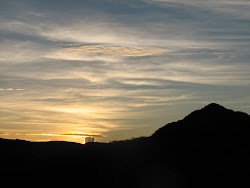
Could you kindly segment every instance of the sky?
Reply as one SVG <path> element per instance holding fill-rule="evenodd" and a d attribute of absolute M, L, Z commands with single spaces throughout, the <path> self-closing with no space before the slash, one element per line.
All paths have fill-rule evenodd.
<path fill-rule="evenodd" d="M 31 141 L 48 141 L 53 140 L 70 141 L 83 143 L 86 137 L 92 137 L 95 141 L 104 142 L 142 136 L 150 136 L 154 131 L 168 123 L 182 119 L 192 111 L 203 107 L 212 102 L 218 103 L 228 108 L 250 114 L 250 8 L 249 0 L 84 0 L 0 0 L 0 137 L 12 139 L 23 139 Z"/>

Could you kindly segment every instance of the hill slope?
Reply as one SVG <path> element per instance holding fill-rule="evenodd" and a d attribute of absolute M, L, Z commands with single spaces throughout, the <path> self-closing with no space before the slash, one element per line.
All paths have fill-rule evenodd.
<path fill-rule="evenodd" d="M 152 135 L 152 139 L 161 141 L 168 145 L 172 142 L 173 143 L 177 143 L 181 142 L 183 144 L 187 143 L 197 145 L 206 143 L 210 145 L 213 144 L 240 144 L 239 147 L 245 145 L 249 139 L 248 135 L 250 130 L 250 117 L 248 114 L 241 112 L 234 112 L 233 110 L 229 110 L 217 104 L 213 103 L 204 107 L 203 109 L 194 111 L 182 120 L 168 124 L 158 130 Z"/>
<path fill-rule="evenodd" d="M 248 168 L 249 158 L 249 133 L 250 119 L 249 115 L 241 112 L 236 112 L 227 109 L 217 104 L 210 104 L 200 110 L 194 111 L 182 120 L 168 124 L 156 131 L 152 136 L 123 141 L 114 142 L 109 144 L 99 143 L 91 143 L 84 145 L 66 142 L 46 142 L 36 143 L 25 141 L 0 139 L 0 148 L 2 165 L 1 176 L 5 181 L 2 182 L 3 187 L 17 187 L 21 185 L 25 185 L 25 187 L 45 187 L 49 184 L 52 187 L 68 186 L 72 187 L 81 185 L 95 187 L 105 186 L 112 187 L 206 187 L 239 187 L 246 186 L 248 178 L 245 172 Z"/>
<path fill-rule="evenodd" d="M 175 161 L 182 170 L 188 176 L 188 180 L 194 185 L 210 187 L 218 186 L 225 187 L 239 187 L 245 183 L 247 183 L 247 177 L 244 170 L 248 170 L 249 156 L 249 147 L 250 139 L 249 135 L 250 131 L 250 117 L 248 114 L 227 109 L 217 104 L 212 103 L 200 110 L 196 110 L 187 116 L 182 120 L 168 124 L 155 132 L 151 137 L 151 142 L 153 142 L 156 149 L 161 155 L 171 155 L 171 161 Z"/>

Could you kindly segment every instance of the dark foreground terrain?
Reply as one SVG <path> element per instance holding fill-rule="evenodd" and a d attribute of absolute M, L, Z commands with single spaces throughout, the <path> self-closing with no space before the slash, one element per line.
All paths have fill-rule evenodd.
<path fill-rule="evenodd" d="M 168 124 L 158 130 L 151 136 L 122 141 L 113 142 L 108 144 L 102 143 L 89 143 L 85 145 L 67 142 L 32 142 L 17 140 L 0 139 L 1 165 L 1 187 L 108 187 L 152 187 L 156 188 L 167 187 L 173 188 L 180 187 L 210 187 L 249 187 L 249 170 L 250 116 L 245 113 L 229 110 L 217 104 L 210 104 L 202 109 L 193 112 L 182 120 Z"/>

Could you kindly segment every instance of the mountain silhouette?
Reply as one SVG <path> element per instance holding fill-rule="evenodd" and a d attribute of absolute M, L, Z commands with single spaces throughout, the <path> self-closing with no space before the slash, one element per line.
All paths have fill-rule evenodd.
<path fill-rule="evenodd" d="M 1 162 L 3 162 L 1 168 L 1 177 L 3 178 L 2 187 L 18 187 L 22 186 L 29 187 L 74 187 L 78 186 L 105 187 L 184 187 L 241 187 L 249 185 L 247 171 L 249 168 L 249 135 L 250 117 L 248 114 L 227 109 L 218 104 L 212 103 L 199 110 L 192 112 L 182 120 L 170 123 L 157 130 L 152 136 L 147 137 L 143 137 L 120 141 L 114 141 L 110 143 L 88 143 L 84 145 L 76 143 L 66 142 L 33 142 L 18 140 L 14 140 L 0 139 Z"/>
<path fill-rule="evenodd" d="M 245 145 L 248 138 L 250 123 L 249 115 L 245 113 L 241 112 L 234 112 L 233 110 L 229 110 L 217 104 L 213 103 L 204 107 L 203 109 L 194 111 L 182 120 L 168 124 L 158 130 L 152 135 L 152 139 L 161 141 L 168 145 L 171 143 L 180 143 L 181 145 L 192 144 L 193 147 L 197 145 L 204 144 L 211 146 L 212 144 L 216 144 L 216 145 L 225 143 L 230 144 L 240 144 L 241 146 Z"/>
<path fill-rule="evenodd" d="M 200 186 L 212 187 L 216 186 L 227 187 L 239 187 L 245 182 L 247 177 L 244 173 L 244 168 L 246 171 L 249 160 L 249 148 L 250 118 L 248 114 L 227 109 L 217 104 L 212 103 L 200 110 L 196 110 L 187 116 L 182 120 L 168 124 L 155 132 L 151 138 L 158 150 L 158 153 L 171 155 L 172 161 L 180 161 L 175 163 L 179 165 L 184 172 L 190 176 L 188 179 L 193 185 L 197 184 Z"/>

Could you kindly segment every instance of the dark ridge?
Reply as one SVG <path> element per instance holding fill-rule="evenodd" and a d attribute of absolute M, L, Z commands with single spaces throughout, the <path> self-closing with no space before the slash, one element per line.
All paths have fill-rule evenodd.
<path fill-rule="evenodd" d="M 186 174 L 189 174 L 189 180 L 192 184 L 197 185 L 203 182 L 203 186 L 210 187 L 216 186 L 227 187 L 239 187 L 244 182 L 248 184 L 246 174 L 243 172 L 248 168 L 249 158 L 249 147 L 250 139 L 249 135 L 250 131 L 250 117 L 248 114 L 241 112 L 235 112 L 217 104 L 212 103 L 199 110 L 194 111 L 183 119 L 176 122 L 170 123 L 159 129 L 151 136 L 151 142 L 154 146 L 155 153 L 165 156 L 169 156 L 174 163 Z M 197 178 L 201 181 L 197 184 Z"/>
<path fill-rule="evenodd" d="M 37 187 L 71 187 L 91 185 L 91 187 L 147 187 L 158 187 L 185 188 L 204 187 L 208 188 L 219 187 L 248 187 L 249 183 L 248 179 L 249 159 L 249 150 L 250 136 L 249 138 L 250 116 L 242 112 L 235 112 L 217 104 L 212 103 L 199 110 L 192 112 L 182 120 L 176 122 L 170 123 L 159 129 L 151 137 L 142 137 L 108 143 L 89 143 L 84 145 L 76 143 L 55 141 L 49 142 L 31 142 L 20 140 L 16 140 L 0 139 L 1 177 L 3 180 L 0 187 Z"/>
<path fill-rule="evenodd" d="M 203 110 L 216 112 L 217 111 L 225 111 L 226 109 L 226 108 L 220 105 L 215 103 L 212 103 L 208 105 L 203 108 Z"/>
<path fill-rule="evenodd" d="M 232 134 L 234 130 L 235 131 L 240 131 L 242 134 L 244 130 L 249 132 L 249 115 L 245 113 L 241 112 L 235 112 L 220 105 L 212 103 L 203 108 L 195 111 L 191 113 L 182 120 L 175 122 L 170 123 L 161 128 L 155 132 L 152 136 L 153 138 L 162 135 L 166 138 L 168 134 L 170 134 L 169 130 L 187 131 L 189 136 L 193 135 L 194 136 L 204 132 L 208 133 L 212 135 L 217 133 L 221 133 L 230 131 Z M 223 134 L 219 136 L 224 136 Z"/>

